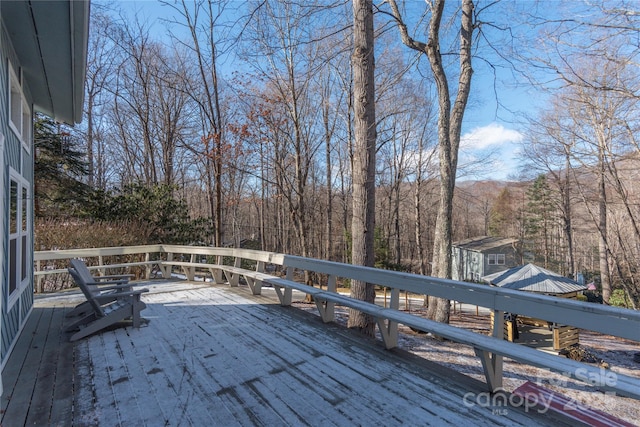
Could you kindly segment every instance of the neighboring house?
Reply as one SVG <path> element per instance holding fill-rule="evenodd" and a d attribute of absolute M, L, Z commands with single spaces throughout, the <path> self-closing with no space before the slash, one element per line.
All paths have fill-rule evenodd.
<path fill-rule="evenodd" d="M 518 239 L 481 236 L 452 243 L 452 278 L 455 280 L 479 282 L 481 277 L 520 265 L 521 262 L 518 250 Z"/>
<path fill-rule="evenodd" d="M 0 195 L 0 297 L 1 311 L 0 334 L 0 360 L 3 368 L 33 306 L 33 193 L 34 169 L 33 118 L 34 111 L 42 112 L 58 121 L 73 125 L 81 120 L 84 94 L 89 20 L 89 1 L 53 1 L 0 0 Z M 2 389 L 0 376 L 0 394 Z"/>

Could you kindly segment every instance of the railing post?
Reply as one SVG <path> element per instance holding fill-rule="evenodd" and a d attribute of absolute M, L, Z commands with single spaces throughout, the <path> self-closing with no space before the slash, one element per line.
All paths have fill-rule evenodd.
<path fill-rule="evenodd" d="M 152 266 L 149 264 L 145 264 L 145 279 L 148 280 L 150 279 L 151 275 Z M 150 253 L 148 252 L 145 253 L 145 258 L 144 258 L 146 263 L 150 262 Z"/>
<path fill-rule="evenodd" d="M 389 349 L 397 347 L 398 343 L 398 322 L 381 318 L 377 318 L 377 323 L 386 348 Z M 399 288 L 391 288 L 390 305 L 390 309 L 399 310 Z"/>
<path fill-rule="evenodd" d="M 223 277 L 223 271 L 219 269 L 210 269 L 214 283 L 217 284 L 221 284 L 224 282 Z M 216 264 L 221 265 L 223 264 L 223 257 L 222 255 L 218 255 L 214 258 Z"/>
<path fill-rule="evenodd" d="M 190 256 L 190 260 L 191 266 L 183 266 L 183 272 L 184 272 L 186 276 L 188 281 L 194 281 L 195 279 L 195 274 L 196 268 L 193 264 L 196 262 L 197 258 L 195 253 L 191 253 Z"/>
<path fill-rule="evenodd" d="M 503 356 L 496 354 L 485 352 L 479 352 L 477 349 L 476 352 L 481 359 L 488 384 L 492 391 L 495 391 L 503 387 Z M 504 311 L 498 310 L 493 310 L 493 328 L 492 335 L 497 338 L 504 339 Z"/>
<path fill-rule="evenodd" d="M 235 287 L 239 286 L 239 282 L 240 274 L 238 273 L 232 272 L 234 273 L 228 274 L 225 270 L 225 275 L 226 275 L 230 286 Z M 242 262 L 242 258 L 237 256 L 236 256 L 234 260 L 234 267 L 237 268 L 241 268 Z"/>
<path fill-rule="evenodd" d="M 42 279 L 41 275 L 37 275 L 36 278 L 36 293 L 42 293 Z M 41 271 L 41 261 L 39 260 L 37 261 L 36 262 L 36 271 Z"/>
<path fill-rule="evenodd" d="M 335 320 L 335 302 L 331 301 L 327 301 L 325 304 L 323 321 L 330 322 Z M 327 282 L 327 291 L 329 292 L 336 293 L 337 287 L 337 277 L 334 275 L 328 275 Z"/>
<path fill-rule="evenodd" d="M 284 288 L 284 293 L 282 287 L 273 286 L 280 297 L 281 305 L 286 306 L 290 306 L 292 302 L 292 288 Z M 285 278 L 288 280 L 293 280 L 294 272 L 294 267 L 282 266 L 286 268 L 286 274 Z"/>
<path fill-rule="evenodd" d="M 99 266 L 103 266 L 103 259 L 102 255 L 99 255 L 98 258 L 98 264 Z M 106 275 L 106 269 L 99 268 L 98 270 L 99 274 L 103 276 Z"/>
<path fill-rule="evenodd" d="M 251 288 L 252 290 L 253 295 L 259 295 L 261 294 L 262 282 L 261 280 L 255 279 L 255 280 L 248 277 L 246 277 L 246 279 L 248 283 L 252 284 Z M 264 261 L 257 261 L 256 268 L 256 272 L 261 273 L 263 273 L 265 264 Z"/>
<path fill-rule="evenodd" d="M 172 266 L 169 264 L 166 265 L 162 267 L 163 278 L 168 279 L 172 278 L 171 277 Z M 167 252 L 167 261 L 173 261 L 173 253 L 171 252 Z"/>

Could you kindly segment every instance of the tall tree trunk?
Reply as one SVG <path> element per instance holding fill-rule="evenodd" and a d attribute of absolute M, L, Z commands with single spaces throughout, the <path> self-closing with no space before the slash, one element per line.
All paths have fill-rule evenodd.
<path fill-rule="evenodd" d="M 263 251 L 267 250 L 266 241 L 266 223 L 265 214 L 267 199 L 267 190 L 266 188 L 267 184 L 265 170 L 265 161 L 263 145 L 259 143 L 260 163 L 260 170 L 261 184 L 260 188 L 261 194 L 260 198 L 259 221 L 261 249 Z"/>
<path fill-rule="evenodd" d="M 329 105 L 328 100 L 323 107 L 323 120 L 325 131 L 325 152 L 326 174 L 327 209 L 326 225 L 325 252 L 326 259 L 333 260 L 332 247 L 333 249 L 333 188 L 331 161 L 331 133 L 329 125 Z"/>
<path fill-rule="evenodd" d="M 214 228 L 214 245 L 222 246 L 224 238 L 222 225 L 223 207 L 222 193 L 223 161 L 225 154 L 223 149 L 226 138 L 224 130 L 217 71 L 218 47 L 216 21 L 219 11 L 214 11 L 214 2 L 197 3 L 194 11 L 186 1 L 182 0 L 180 5 L 170 4 L 176 11 L 181 14 L 185 21 L 184 25 L 189 31 L 193 43 L 191 48 L 196 56 L 198 71 L 200 78 L 199 82 L 202 86 L 203 96 L 195 92 L 191 94 L 199 105 L 205 127 L 205 137 L 211 139 L 212 148 L 208 154 L 213 157 L 212 161 L 207 161 L 207 167 L 213 167 L 213 189 L 210 195 L 215 197 L 211 203 L 211 210 Z M 201 47 L 200 37 L 205 31 L 206 43 Z M 204 15 L 202 21 L 197 20 Z"/>
<path fill-rule="evenodd" d="M 575 280 L 576 269 L 573 242 L 573 233 L 571 217 L 572 213 L 570 195 L 571 186 L 570 173 L 569 173 L 571 165 L 570 160 L 570 153 L 568 147 L 565 146 L 565 170 L 563 192 L 563 218 L 564 232 L 568 247 L 567 261 L 568 263 L 568 274 Z"/>
<path fill-rule="evenodd" d="M 374 266 L 375 186 L 376 131 L 375 112 L 374 49 L 373 14 L 372 0 L 353 0 L 354 32 L 354 49 L 352 57 L 354 102 L 354 130 L 355 136 L 353 158 L 353 171 L 352 258 L 352 263 L 356 265 Z M 375 322 L 372 317 L 364 313 L 351 309 L 347 327 L 358 329 L 369 336 L 373 336 L 375 331 Z M 350 297 L 369 302 L 375 302 L 375 290 L 373 285 L 362 281 L 352 281 Z"/>
<path fill-rule="evenodd" d="M 414 229 L 416 242 L 417 256 L 419 263 L 419 274 L 426 275 L 425 259 L 423 242 L 422 231 L 422 218 L 421 214 L 422 210 L 421 195 L 422 186 L 421 171 L 417 171 L 418 177 L 414 185 L 414 212 L 415 218 Z M 421 167 L 421 163 L 419 160 L 419 167 Z M 422 155 L 419 153 L 420 159 Z"/>
<path fill-rule="evenodd" d="M 598 171 L 598 199 L 599 215 L 598 219 L 599 239 L 599 263 L 602 292 L 603 301 L 608 304 L 612 292 L 608 252 L 607 231 L 607 203 L 606 192 L 605 169 L 605 154 L 604 143 L 601 141 L 598 148 L 598 156 L 599 160 Z"/>
<path fill-rule="evenodd" d="M 452 211 L 462 122 L 470 91 L 472 74 L 471 51 L 473 28 L 473 13 L 474 5 L 472 0 L 462 0 L 461 14 L 459 63 L 460 71 L 458 79 L 457 95 L 452 108 L 450 91 L 441 53 L 439 35 L 444 10 L 445 0 L 435 0 L 432 4 L 427 43 L 417 41 L 410 37 L 407 27 L 402 18 L 395 0 L 388 0 L 400 32 L 403 43 L 409 47 L 425 54 L 428 58 L 436 85 L 438 98 L 438 132 L 440 175 L 440 195 L 435 230 L 432 274 L 437 277 L 451 278 L 452 258 L 451 250 L 452 244 Z M 431 300 L 427 313 L 429 318 L 445 323 L 449 323 L 450 300 L 436 298 Z"/>
<path fill-rule="evenodd" d="M 394 256 L 394 260 L 395 264 L 400 265 L 402 260 L 401 247 L 401 240 L 400 213 L 400 180 L 396 181 L 394 192 L 394 235 L 395 239 Z"/>

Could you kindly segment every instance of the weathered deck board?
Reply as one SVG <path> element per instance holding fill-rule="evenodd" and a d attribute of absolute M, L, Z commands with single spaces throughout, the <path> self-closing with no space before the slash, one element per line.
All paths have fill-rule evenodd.
<path fill-rule="evenodd" d="M 2 427 L 30 424 L 73 425 L 126 425 L 157 426 L 334 425 L 466 425 L 559 425 L 561 421 L 511 407 L 506 414 L 494 414 L 490 409 L 463 405 L 462 396 L 467 392 L 483 393 L 483 385 L 470 378 L 400 350 L 385 351 L 381 343 L 366 339 L 335 324 L 323 324 L 318 317 L 291 307 L 280 307 L 267 289 L 264 296 L 252 296 L 245 289 L 184 283 L 150 285 L 151 292 L 143 296 L 148 308 L 142 314 L 150 322 L 141 328 L 114 328 L 72 344 L 66 342 L 68 334 L 62 333 L 63 306 L 71 307 L 78 301 L 63 297 L 40 299 L 4 374 L 5 394 L 2 398 Z"/>
<path fill-rule="evenodd" d="M 36 375 L 36 380 L 34 384 L 34 389 L 43 389 L 51 391 L 51 395 L 55 394 L 56 389 L 66 383 L 66 381 L 56 382 L 56 374 L 58 371 L 58 359 L 64 357 L 64 353 L 59 352 L 58 347 L 60 344 L 60 334 L 55 334 L 55 326 L 61 323 L 64 316 L 63 310 L 47 310 L 42 316 L 41 321 L 49 323 L 50 327 L 50 331 L 41 343 L 42 349 L 38 363 L 39 369 L 31 371 Z M 26 421 L 26 425 L 37 425 L 39 421 L 44 419 L 48 420 L 50 416 L 52 401 L 52 396 L 38 393 L 33 393 L 29 412 Z M 26 368 L 34 366 L 28 358 L 26 362 Z M 61 372 L 65 369 L 71 370 L 73 365 L 69 364 L 67 366 L 63 366 Z"/>

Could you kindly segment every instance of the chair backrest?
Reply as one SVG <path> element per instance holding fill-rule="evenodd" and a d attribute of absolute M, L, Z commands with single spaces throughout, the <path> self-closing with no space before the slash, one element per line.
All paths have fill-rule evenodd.
<path fill-rule="evenodd" d="M 97 317 L 104 317 L 104 312 L 100 304 L 96 299 L 94 293 L 86 283 L 83 278 L 76 269 L 69 267 L 68 270 L 69 273 L 80 288 L 93 309 Z"/>
<path fill-rule="evenodd" d="M 70 265 L 82 279 L 85 285 L 89 289 L 93 292 L 98 292 L 97 284 L 94 278 L 84 262 L 78 258 L 70 259 Z"/>

